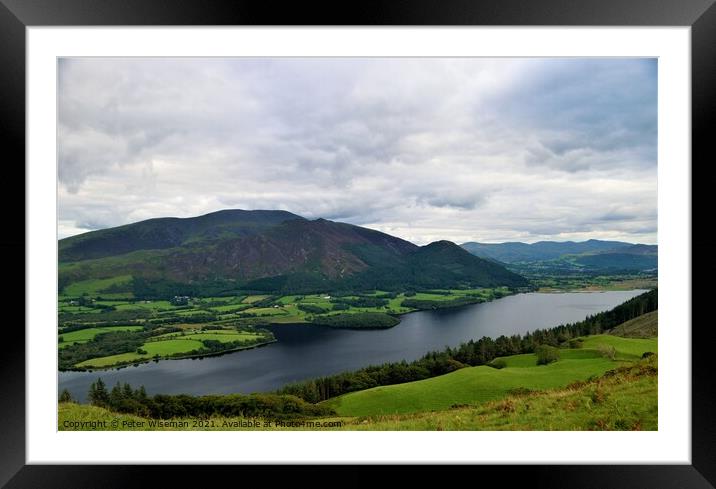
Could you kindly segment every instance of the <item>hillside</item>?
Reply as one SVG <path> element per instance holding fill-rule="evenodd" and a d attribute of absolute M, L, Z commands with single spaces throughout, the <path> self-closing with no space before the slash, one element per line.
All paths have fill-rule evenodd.
<path fill-rule="evenodd" d="M 618 336 L 630 338 L 651 338 L 658 335 L 658 311 L 653 311 L 623 323 L 609 331 L 608 334 Z"/>
<path fill-rule="evenodd" d="M 646 253 L 642 252 L 633 252 L 631 246 L 630 248 L 592 254 L 577 255 L 573 257 L 574 263 L 586 269 L 603 270 L 633 270 L 644 271 L 653 270 L 658 267 L 658 257 L 656 251 Z M 645 245 L 634 245 L 637 246 L 647 246 Z"/>
<path fill-rule="evenodd" d="M 453 243 L 441 241 L 422 247 L 378 231 L 323 219 L 308 220 L 284 211 L 253 211 L 231 210 L 188 219 L 167 218 L 150 220 L 115 228 L 87 233 L 60 241 L 60 288 L 82 281 L 103 279 L 112 284 L 106 292 L 131 292 L 140 297 L 164 297 L 176 294 L 199 295 L 239 289 L 259 291 L 295 293 L 330 290 L 440 288 L 505 286 L 520 287 L 528 285 L 527 280 L 495 263 L 474 256 Z M 110 278 L 123 277 L 121 286 Z"/>
<path fill-rule="evenodd" d="M 561 360 L 547 365 L 537 366 L 535 353 L 505 357 L 507 367 L 499 369 L 488 366 L 469 367 L 429 379 L 368 389 L 343 395 L 323 402 L 342 416 L 368 416 L 401 414 L 448 409 L 454 405 L 473 405 L 501 398 L 519 389 L 538 390 L 563 387 L 573 382 L 586 380 L 593 376 L 599 376 L 611 369 L 620 366 L 622 361 L 638 360 L 645 351 L 657 352 L 657 339 L 639 340 L 598 335 L 587 337 L 583 349 L 561 349 Z M 614 346 L 617 360 L 606 359 L 600 351 L 603 346 Z"/>
<path fill-rule="evenodd" d="M 250 236 L 288 220 L 304 219 L 287 211 L 243 210 L 225 210 L 190 218 L 156 218 L 117 227 L 89 232 L 59 240 L 59 262 L 72 262 L 119 255 L 135 251 L 165 249 L 195 243 L 217 240 L 224 237 Z"/>
<path fill-rule="evenodd" d="M 516 431 L 599 431 L 608 430 L 653 431 L 658 429 L 658 375 L 657 357 L 653 356 L 632 365 L 626 365 L 609 371 L 599 377 L 583 382 L 574 382 L 563 388 L 538 391 L 517 391 L 504 397 L 475 406 L 456 406 L 443 410 L 417 413 L 352 418 L 341 428 L 351 430 L 390 431 L 395 430 L 428 431 L 452 431 L 456 430 L 487 431 L 505 430 Z"/>
<path fill-rule="evenodd" d="M 512 263 L 526 261 L 540 261 L 557 259 L 564 255 L 573 254 L 578 254 L 611 250 L 619 248 L 631 246 L 630 243 L 614 241 L 589 240 L 582 242 L 568 241 L 564 242 L 542 241 L 530 244 L 518 242 L 497 243 L 493 244 L 472 242 L 463 243 L 461 246 L 474 255 L 486 258 L 491 258 L 504 263 Z"/>

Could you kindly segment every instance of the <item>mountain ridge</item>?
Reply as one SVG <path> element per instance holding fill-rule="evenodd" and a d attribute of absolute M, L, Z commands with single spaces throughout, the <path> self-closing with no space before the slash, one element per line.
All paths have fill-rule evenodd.
<path fill-rule="evenodd" d="M 567 241 L 562 242 L 542 241 L 530 244 L 518 242 L 490 243 L 467 242 L 460 245 L 474 255 L 509 266 L 519 266 L 523 264 L 567 265 L 576 269 L 609 271 L 626 270 L 644 271 L 655 270 L 658 265 L 658 246 L 617 241 L 606 241 L 591 239 L 583 242 Z"/>
<path fill-rule="evenodd" d="M 227 209 L 189 218 L 167 217 L 153 218 L 120 226 L 87 232 L 59 240 L 59 261 L 78 261 L 149 249 L 164 249 L 178 246 L 192 239 L 207 238 L 219 238 L 222 232 L 230 232 L 239 228 L 243 234 L 248 235 L 262 230 L 273 224 L 295 219 L 302 221 L 302 217 L 287 211 Z"/>
<path fill-rule="evenodd" d="M 225 287 L 274 292 L 377 288 L 389 290 L 428 287 L 444 288 L 468 286 L 528 286 L 527 280 L 497 264 L 474 256 L 454 243 L 442 240 L 422 247 L 379 231 L 324 219 L 309 220 L 285 211 L 256 211 L 232 210 L 179 220 L 175 218 L 161 218 L 88 233 L 60 241 L 60 281 L 62 285 L 78 281 L 129 275 L 133 277 L 135 294 L 139 285 L 144 295 L 169 294 L 171 290 L 186 290 L 189 285 L 200 291 L 202 285 L 223 283 Z"/>

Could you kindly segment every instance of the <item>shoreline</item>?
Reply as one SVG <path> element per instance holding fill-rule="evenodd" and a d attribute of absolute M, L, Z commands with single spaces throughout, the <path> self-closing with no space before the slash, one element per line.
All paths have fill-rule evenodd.
<path fill-rule="evenodd" d="M 612 290 L 608 289 L 598 290 L 581 289 L 569 290 L 556 289 L 552 290 L 530 290 L 511 293 L 499 297 L 472 303 L 444 307 L 421 309 L 395 314 L 385 313 L 397 318 L 400 322 L 388 328 L 338 328 L 309 322 L 299 323 L 268 323 L 268 327 L 306 325 L 336 330 L 371 331 L 377 331 L 395 328 L 401 324 L 403 316 L 418 312 L 450 310 L 492 302 L 507 297 L 530 293 L 547 294 L 574 293 L 597 293 L 642 290 L 647 291 L 651 289 L 632 288 L 634 289 Z M 174 357 L 149 358 L 105 367 L 58 369 L 58 372 L 88 372 L 118 370 L 132 366 L 163 360 L 177 360 L 192 359 L 219 356 L 269 345 L 279 341 L 275 339 L 253 345 L 240 347 L 222 351 L 203 354 L 186 355 Z"/>
<path fill-rule="evenodd" d="M 625 292 L 638 290 L 649 291 L 658 288 L 656 285 L 651 287 L 637 287 L 621 289 L 622 288 L 590 288 L 568 289 L 545 288 L 532 291 L 536 293 L 552 294 L 567 293 L 594 293 L 617 292 Z"/>
<path fill-rule="evenodd" d="M 275 339 L 266 341 L 252 345 L 244 346 L 221 351 L 202 354 L 187 355 L 156 358 L 152 357 L 135 361 L 113 365 L 105 367 L 80 368 L 64 369 L 58 369 L 58 372 L 89 372 L 115 370 L 152 362 L 166 360 L 180 360 L 201 358 L 219 356 L 230 353 L 262 347 L 279 341 Z"/>

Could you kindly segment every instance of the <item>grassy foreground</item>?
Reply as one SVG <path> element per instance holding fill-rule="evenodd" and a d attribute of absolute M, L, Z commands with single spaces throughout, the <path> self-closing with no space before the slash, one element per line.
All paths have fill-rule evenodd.
<path fill-rule="evenodd" d="M 527 354 L 504 357 L 506 367 L 501 369 L 484 366 L 464 368 L 448 374 L 419 381 L 371 388 L 330 399 L 324 402 L 342 416 L 367 416 L 411 413 L 446 409 L 456 405 L 473 405 L 501 398 L 518 389 L 540 390 L 563 387 L 575 381 L 583 381 L 602 374 L 621 365 L 626 361 L 638 360 L 646 351 L 657 352 L 657 339 L 635 339 L 606 335 L 584 337 L 583 347 L 579 349 L 560 349 L 561 359 L 548 365 L 537 365 L 537 357 L 533 354 Z M 599 350 L 604 346 L 615 347 L 615 359 L 605 358 Z"/>
<path fill-rule="evenodd" d="M 537 358 L 534 354 L 516 355 L 504 358 L 507 367 L 500 369 L 485 366 L 464 368 L 448 374 L 420 381 L 372 388 L 329 399 L 324 402 L 342 416 L 361 416 L 399 414 L 446 409 L 456 405 L 473 404 L 499 399 L 518 389 L 542 390 L 565 386 L 575 381 L 583 381 L 603 374 L 607 371 L 622 365 L 622 361 L 637 360 L 647 351 L 656 352 L 658 347 L 656 339 L 635 339 L 604 335 L 584 337 L 583 349 L 560 349 L 561 359 L 548 365 L 537 365 Z M 601 346 L 613 346 L 616 353 L 615 359 L 605 358 L 600 351 Z"/>
<path fill-rule="evenodd" d="M 463 407 L 442 411 L 405 415 L 383 416 L 352 420 L 344 429 L 384 431 L 395 430 L 447 430 L 490 431 L 501 430 L 524 431 L 647 430 L 658 430 L 658 397 L 657 360 L 654 356 L 635 364 L 623 366 L 605 373 L 602 377 L 585 382 L 575 382 L 564 388 L 538 392 L 517 393 L 476 407 Z"/>
<path fill-rule="evenodd" d="M 427 430 L 547 430 L 570 431 L 595 430 L 656 430 L 658 426 L 657 391 L 657 357 L 653 356 L 609 371 L 600 377 L 582 382 L 575 382 L 563 388 L 541 391 L 516 393 L 476 406 L 458 407 L 425 413 L 364 417 L 334 417 L 315 420 L 293 426 L 279 425 L 270 420 L 216 417 L 208 420 L 178 419 L 161 421 L 114 413 L 99 407 L 64 402 L 59 405 L 59 430 L 247 430 L 371 430 L 375 431 L 402 430 L 422 431 Z"/>
<path fill-rule="evenodd" d="M 522 367 L 497 369 L 486 366 L 464 368 L 445 375 L 415 382 L 378 387 L 341 396 L 324 402 L 340 415 L 347 416 L 361 416 L 399 414 L 430 411 L 447 409 L 456 405 L 474 405 L 501 398 L 518 389 L 527 389 L 540 390 L 564 386 L 576 380 L 585 380 L 592 376 L 600 375 L 616 365 L 605 357 L 586 360 L 564 360 L 545 366 Z"/>

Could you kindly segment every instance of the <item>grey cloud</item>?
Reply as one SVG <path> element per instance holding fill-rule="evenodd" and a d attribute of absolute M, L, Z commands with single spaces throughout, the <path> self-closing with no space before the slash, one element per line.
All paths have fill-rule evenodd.
<path fill-rule="evenodd" d="M 473 210 L 484 203 L 485 203 L 486 199 L 485 195 L 462 195 L 450 193 L 448 189 L 445 193 L 420 196 L 416 199 L 418 203 L 433 207 L 444 208 L 451 208 L 467 210 Z"/>
<path fill-rule="evenodd" d="M 613 158 L 567 161 L 562 157 L 570 153 L 628 153 L 632 164 L 656 166 L 657 112 L 657 100 L 656 59 L 627 60 L 623 59 L 554 59 L 533 61 L 527 65 L 525 77 L 491 102 L 502 109 L 504 117 L 512 124 L 525 128 L 535 140 L 556 157 L 540 159 L 538 154 L 531 152 L 530 164 L 540 163 L 567 171 L 581 171 L 587 169 L 613 166 L 621 162 Z"/>
<path fill-rule="evenodd" d="M 311 218 L 323 217 L 381 229 L 422 244 L 436 238 L 456 241 L 559 238 L 595 235 L 655 239 L 656 209 L 656 91 L 655 60 L 360 59 L 61 59 L 59 83 L 59 165 L 61 230 L 70 233 L 160 216 L 192 216 L 224 208 L 283 209 Z"/>

